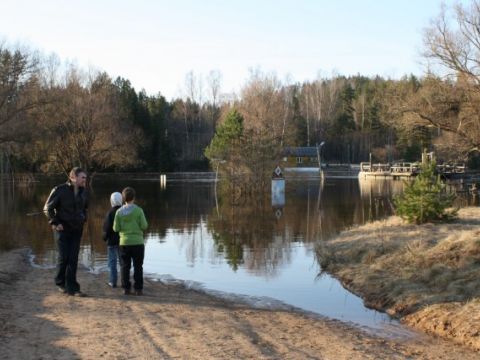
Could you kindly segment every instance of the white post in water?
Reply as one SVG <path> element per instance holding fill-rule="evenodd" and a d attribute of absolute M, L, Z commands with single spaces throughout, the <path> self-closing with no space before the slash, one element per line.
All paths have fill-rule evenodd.
<path fill-rule="evenodd" d="M 281 168 L 277 166 L 272 175 L 272 188 L 271 186 L 272 197 L 271 199 L 273 208 L 283 208 L 285 204 L 285 180 Z"/>
<path fill-rule="evenodd" d="M 160 175 L 160 185 L 161 189 L 165 189 L 166 187 L 166 176 L 167 175 L 164 174 Z"/>
<path fill-rule="evenodd" d="M 318 145 L 317 146 L 317 155 L 319 167 L 320 176 L 323 180 L 323 175 L 324 175 L 322 170 L 321 157 L 321 150 L 325 143 L 325 141 L 323 141 Z"/>

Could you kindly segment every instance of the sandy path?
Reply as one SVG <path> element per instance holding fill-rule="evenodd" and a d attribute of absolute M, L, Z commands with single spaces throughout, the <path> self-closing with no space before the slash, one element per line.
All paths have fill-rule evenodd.
<path fill-rule="evenodd" d="M 419 335 L 418 339 L 402 340 L 386 340 L 363 332 L 338 321 L 316 318 L 292 312 L 251 309 L 244 305 L 229 303 L 204 294 L 177 286 L 168 286 L 147 281 L 145 285 L 145 297 L 123 296 L 120 289 L 110 289 L 105 284 L 105 275 L 95 275 L 79 270 L 79 280 L 84 291 L 91 296 L 85 298 L 71 297 L 58 293 L 52 283 L 53 271 L 31 267 L 26 260 L 25 251 L 17 251 L 0 254 L 0 359 L 234 359 L 479 359 L 479 354 L 445 341 Z"/>

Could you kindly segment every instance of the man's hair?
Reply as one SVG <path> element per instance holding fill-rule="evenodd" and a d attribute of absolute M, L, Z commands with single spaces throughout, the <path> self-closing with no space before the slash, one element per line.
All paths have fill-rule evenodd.
<path fill-rule="evenodd" d="M 86 173 L 82 168 L 78 167 L 73 167 L 75 168 L 72 168 L 69 174 L 69 177 L 77 176 L 81 173 L 85 173 L 86 175 Z"/>
<path fill-rule="evenodd" d="M 125 202 L 129 202 L 135 199 L 135 194 L 136 196 L 135 190 L 131 187 L 127 187 L 123 189 L 122 194 L 123 199 Z"/>

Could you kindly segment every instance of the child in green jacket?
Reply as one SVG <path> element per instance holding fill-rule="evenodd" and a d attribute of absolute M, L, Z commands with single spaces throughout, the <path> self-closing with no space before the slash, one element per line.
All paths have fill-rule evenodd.
<path fill-rule="evenodd" d="M 130 272 L 132 260 L 134 269 L 134 289 L 136 295 L 143 295 L 143 279 L 144 243 L 144 232 L 147 228 L 148 224 L 142 208 L 134 204 L 135 200 L 135 190 L 129 186 L 122 190 L 122 196 L 125 203 L 116 213 L 114 219 L 113 230 L 119 233 L 120 237 L 120 244 L 119 249 L 121 268 L 121 282 L 125 295 L 129 295 L 131 292 Z"/>

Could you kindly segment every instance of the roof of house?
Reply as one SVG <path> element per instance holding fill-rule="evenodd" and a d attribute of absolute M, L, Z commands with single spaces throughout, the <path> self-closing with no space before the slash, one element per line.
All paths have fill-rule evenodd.
<path fill-rule="evenodd" d="M 283 155 L 285 156 L 306 157 L 317 157 L 317 147 L 285 147 L 283 151 Z"/>

